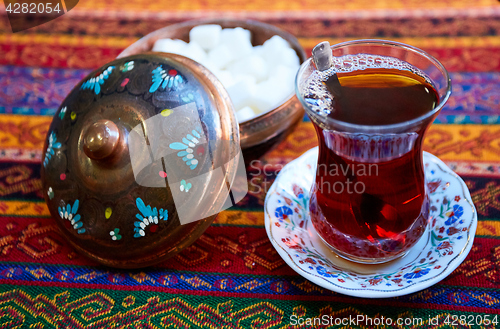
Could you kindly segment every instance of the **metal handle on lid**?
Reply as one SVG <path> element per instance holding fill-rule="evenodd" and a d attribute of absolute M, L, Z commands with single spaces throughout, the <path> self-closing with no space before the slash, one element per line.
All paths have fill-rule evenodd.
<path fill-rule="evenodd" d="M 120 132 L 115 123 L 109 120 L 100 120 L 90 125 L 84 130 L 83 137 L 83 150 L 88 157 L 95 160 L 101 160 L 109 157 L 116 153 L 120 137 Z"/>

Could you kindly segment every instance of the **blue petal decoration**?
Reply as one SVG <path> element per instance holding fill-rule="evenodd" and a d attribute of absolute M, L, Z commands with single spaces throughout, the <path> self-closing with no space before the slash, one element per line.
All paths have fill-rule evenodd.
<path fill-rule="evenodd" d="M 146 216 L 147 209 L 142 199 L 141 198 L 137 198 L 136 200 L 136 204 L 138 208 L 144 216 L 145 217 L 147 217 L 147 214 Z"/>
<path fill-rule="evenodd" d="M 188 146 L 179 142 L 176 142 L 172 143 L 168 146 L 172 149 L 179 150 L 183 150 L 187 148 L 188 148 Z"/>
<path fill-rule="evenodd" d="M 79 234 L 85 233 L 86 230 L 83 228 L 81 229 L 80 229 L 76 232 Z"/>
<path fill-rule="evenodd" d="M 171 149 L 180 150 L 188 150 L 191 152 L 183 151 L 176 153 L 186 164 L 192 171 L 196 168 L 198 163 L 194 164 L 192 162 L 193 158 L 186 157 L 193 152 L 192 148 L 201 142 L 197 139 L 202 137 L 200 135 L 201 131 L 201 127 L 198 127 L 194 130 L 192 130 L 193 135 L 188 134 L 182 138 L 182 142 L 176 142 L 169 145 Z M 192 137 L 194 135 L 199 138 Z"/>
<path fill-rule="evenodd" d="M 79 199 L 75 200 L 75 202 L 72 208 L 72 213 L 75 214 L 77 213 L 79 205 L 79 200 L 77 200 Z"/>
<path fill-rule="evenodd" d="M 154 82 L 152 86 L 150 87 L 149 92 L 152 93 L 156 91 L 159 87 L 162 81 L 160 80 L 155 81 L 153 80 Z"/>
<path fill-rule="evenodd" d="M 175 86 L 176 87 L 183 81 L 182 77 L 177 73 L 176 77 L 168 75 L 165 69 L 164 70 L 161 64 L 159 67 L 155 68 L 152 72 L 153 75 L 152 80 L 153 84 L 150 88 L 150 93 L 155 92 L 161 86 L 162 89 L 170 89 Z"/>
<path fill-rule="evenodd" d="M 74 222 L 76 223 L 76 222 L 80 221 L 81 217 L 78 213 L 73 219 Z"/>

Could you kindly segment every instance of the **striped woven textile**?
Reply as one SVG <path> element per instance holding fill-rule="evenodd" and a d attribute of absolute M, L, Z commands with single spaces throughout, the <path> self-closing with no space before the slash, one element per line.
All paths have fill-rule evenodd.
<path fill-rule="evenodd" d="M 422 318 L 423 322 L 407 326 L 411 328 L 427 328 L 433 325 L 428 319 L 438 317 L 441 328 L 453 326 L 444 324 L 448 316 L 497 316 L 500 323 L 500 200 L 500 4 L 493 0 L 353 0 L 349 1 L 317 0 L 225 0 L 157 1 L 135 0 L 81 0 L 75 8 L 63 16 L 46 24 L 18 33 L 12 33 L 2 5 L 0 12 L 0 328 L 299 328 L 290 321 L 292 315 L 311 318 L 326 315 L 338 318 L 362 315 L 371 317 Z M 373 299 L 354 298 L 326 290 L 304 279 L 286 265 L 273 248 L 265 232 L 263 207 L 265 194 L 274 177 L 264 176 L 256 167 L 250 172 L 253 191 L 237 206 L 223 212 L 199 240 L 174 258 L 155 267 L 134 271 L 115 270 L 98 265 L 75 252 L 58 232 L 43 200 L 40 176 L 41 155 L 45 136 L 53 115 L 66 95 L 87 73 L 113 59 L 126 47 L 143 35 L 169 24 L 200 17 L 224 17 L 253 18 L 273 24 L 296 35 L 308 52 L 320 41 L 327 40 L 331 43 L 362 38 L 381 38 L 404 42 L 423 49 L 438 58 L 452 74 L 453 94 L 427 135 L 425 149 L 443 160 L 466 181 L 478 211 L 479 223 L 473 247 L 463 264 L 444 280 L 423 291 L 397 298 Z M 312 125 L 306 118 L 288 139 L 266 155 L 262 166 L 273 172 L 318 143 Z M 472 321 L 460 327 L 476 327 Z"/>

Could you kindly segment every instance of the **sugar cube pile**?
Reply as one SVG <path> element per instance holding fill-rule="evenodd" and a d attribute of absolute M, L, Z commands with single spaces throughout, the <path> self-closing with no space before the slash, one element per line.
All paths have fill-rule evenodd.
<path fill-rule="evenodd" d="M 300 65 L 299 57 L 287 41 L 276 35 L 265 41 L 263 45 L 253 46 L 251 42 L 251 32 L 240 27 L 222 29 L 220 25 L 209 24 L 196 26 L 190 30 L 188 43 L 182 40 L 168 39 L 158 39 L 153 47 L 153 51 L 174 53 L 179 54 L 197 61 L 211 71 L 219 80 L 227 90 L 235 108 L 237 118 L 240 123 L 251 119 L 278 106 L 292 94 L 294 89 L 294 79 Z"/>

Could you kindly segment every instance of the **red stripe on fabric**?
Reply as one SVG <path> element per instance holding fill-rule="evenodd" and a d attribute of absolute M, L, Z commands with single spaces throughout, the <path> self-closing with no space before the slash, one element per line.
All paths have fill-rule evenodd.
<path fill-rule="evenodd" d="M 80 47 L 66 46 L 46 44 L 18 44 L 0 43 L 0 65 L 12 65 L 23 66 L 46 67 L 89 69 L 97 68 L 115 59 L 122 49 L 98 47 Z"/>
<path fill-rule="evenodd" d="M 44 44 L 20 44 L 0 43 L 0 52 L 3 56 L 0 59 L 0 65 L 38 66 L 45 67 L 79 68 L 84 69 L 96 68 L 116 58 L 122 49 L 107 47 L 93 47 L 71 46 Z M 441 61 L 448 70 L 454 72 L 483 72 L 500 71 L 500 52 L 498 47 L 493 47 L 471 48 L 466 47 L 458 48 L 422 48 Z M 310 56 L 310 48 L 306 51 Z"/>
<path fill-rule="evenodd" d="M 273 248 L 263 227 L 211 226 L 199 240 L 192 246 L 173 258 L 158 265 L 157 268 L 206 273 L 227 273 L 255 275 L 269 275 L 278 276 L 282 275 L 297 276 L 296 272 L 285 263 Z M 12 243 L 13 247 L 4 255 L 0 259 L 4 262 L 34 263 L 59 265 L 64 269 L 64 265 L 77 266 L 89 266 L 94 267 L 100 265 L 75 252 L 56 229 L 54 221 L 50 218 L 38 218 L 0 217 L 0 236 L 6 237 L 10 236 L 14 238 Z M 495 251 L 498 247 L 499 239 L 480 237 L 475 239 L 473 248 L 463 264 L 440 283 L 446 285 L 458 285 L 468 287 L 499 288 L 500 279 L 496 273 Z M 19 238 L 30 229 L 29 225 L 34 223 L 39 227 L 54 227 L 42 233 L 31 235 L 24 245 L 19 242 Z M 49 245 L 39 246 L 37 241 L 48 238 L 56 244 L 56 250 L 43 256 Z M 30 254 L 30 250 L 38 250 L 42 256 L 38 258 L 34 255 Z"/>

